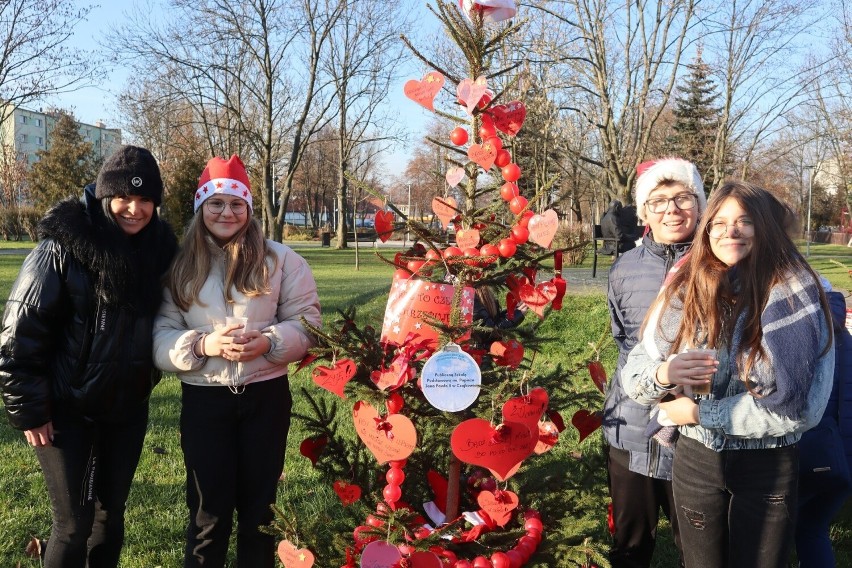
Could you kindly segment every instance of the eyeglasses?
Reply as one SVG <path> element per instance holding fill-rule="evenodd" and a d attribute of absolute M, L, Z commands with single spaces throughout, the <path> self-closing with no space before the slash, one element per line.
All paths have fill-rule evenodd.
<path fill-rule="evenodd" d="M 210 213 L 215 214 L 219 214 L 223 213 L 226 206 L 228 206 L 233 214 L 239 216 L 246 212 L 248 205 L 244 200 L 236 200 L 229 202 L 217 199 L 210 199 L 205 201 L 205 205 Z"/>
<path fill-rule="evenodd" d="M 692 193 L 679 194 L 670 198 L 659 197 L 646 200 L 645 204 L 648 210 L 652 213 L 664 213 L 668 208 L 670 202 L 674 202 L 676 207 L 680 210 L 689 210 L 695 207 L 697 203 L 697 196 Z"/>
<path fill-rule="evenodd" d="M 720 239 L 728 235 L 728 227 L 734 227 L 738 235 L 744 237 L 749 237 L 754 235 L 754 224 L 752 220 L 747 218 L 740 218 L 729 224 L 721 220 L 713 221 L 707 224 L 706 229 L 709 236 L 715 239 Z"/>

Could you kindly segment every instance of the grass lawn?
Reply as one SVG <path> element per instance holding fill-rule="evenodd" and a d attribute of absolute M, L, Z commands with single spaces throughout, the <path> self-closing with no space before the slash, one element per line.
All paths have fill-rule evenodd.
<path fill-rule="evenodd" d="M 126 542 L 120 566 L 130 568 L 172 567 L 181 565 L 185 518 L 183 465 L 178 436 L 179 382 L 172 376 L 167 376 L 152 395 L 149 432 L 128 505 Z M 44 537 L 49 533 L 50 517 L 44 484 L 37 461 L 21 435 L 0 418 L 0 566 L 39 567 L 39 562 L 23 555 L 24 545 L 32 535 Z M 354 251 L 341 251 L 294 243 L 293 247 L 310 262 L 318 285 L 325 321 L 335 318 L 335 310 L 353 304 L 358 305 L 358 320 L 375 324 L 384 312 L 392 269 L 375 258 L 370 247 L 362 248 L 360 270 L 353 269 Z M 602 345 L 601 358 L 608 373 L 615 366 L 615 345 L 607 339 L 609 324 L 603 292 L 566 298 L 564 310 L 552 313 L 538 332 L 549 340 L 539 354 L 541 367 L 548 370 L 559 363 L 568 364 L 586 359 L 590 343 Z M 298 519 L 319 519 L 321 537 L 329 542 L 354 528 L 341 517 L 339 501 L 326 480 L 320 479 L 310 462 L 299 454 L 298 447 L 305 435 L 300 423 L 294 422 L 290 430 L 285 476 L 280 486 L 278 504 Z M 544 484 L 570 476 L 577 462 L 600 463 L 602 444 L 599 432 L 580 444 L 570 424 L 556 448 L 528 471 L 527 477 Z M 852 268 L 852 249 L 811 245 L 811 261 L 838 287 L 848 279 L 847 269 L 829 262 L 833 257 Z M 600 526 L 580 529 L 601 538 L 607 501 L 605 468 L 599 467 L 590 471 L 584 496 L 602 511 Z M 844 513 L 843 520 L 832 528 L 832 537 L 839 552 L 838 565 L 852 565 L 852 515 Z M 0 298 L 5 299 L 23 256 L 0 254 Z M 576 380 L 568 378 L 566 388 L 576 390 L 578 399 L 592 407 L 602 405 L 602 396 L 590 386 L 587 376 Z M 307 371 L 291 374 L 295 412 L 307 412 L 305 400 L 298 396 L 302 387 L 318 392 Z M 663 528 L 653 567 L 658 568 L 674 566 L 674 546 Z M 316 566 L 328 567 L 340 565 L 318 559 Z M 567 420 L 575 409 L 559 409 Z M 607 258 L 601 258 L 603 270 L 610 264 Z M 528 566 L 545 567 L 533 559 Z M 331 401 L 334 397 L 319 392 L 319 396 Z M 547 546 L 560 546 L 551 539 Z M 559 501 L 559 493 L 549 499 Z"/>

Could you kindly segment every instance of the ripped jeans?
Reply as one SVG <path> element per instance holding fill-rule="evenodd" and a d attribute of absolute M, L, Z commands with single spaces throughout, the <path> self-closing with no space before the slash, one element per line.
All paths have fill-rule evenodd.
<path fill-rule="evenodd" d="M 778 448 L 746 450 L 724 450 L 718 453 L 690 438 L 681 435 L 677 445 L 673 465 L 673 490 L 686 568 L 785 568 L 788 564 L 794 539 L 795 514 L 798 495 L 798 449 L 796 445 Z"/>

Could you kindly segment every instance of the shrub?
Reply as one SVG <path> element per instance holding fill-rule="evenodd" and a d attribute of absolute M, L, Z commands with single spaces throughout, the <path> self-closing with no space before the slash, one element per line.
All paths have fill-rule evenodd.
<path fill-rule="evenodd" d="M 16 241 L 20 240 L 20 236 L 23 231 L 21 229 L 18 217 L 18 209 L 13 207 L 5 207 L 0 210 L 0 233 L 5 241 L 10 241 L 11 240 Z"/>
<path fill-rule="evenodd" d="M 590 241 L 590 234 L 587 228 L 579 223 L 571 225 L 562 223 L 558 228 L 551 246 L 555 249 L 571 249 L 565 251 L 563 258 L 564 265 L 574 266 L 582 264 L 588 253 L 588 247 L 586 246 Z"/>
<path fill-rule="evenodd" d="M 18 209 L 18 216 L 21 229 L 26 233 L 32 242 L 36 242 L 38 239 L 38 232 L 37 230 L 38 224 L 42 217 L 42 213 L 34 207 L 23 207 Z"/>
<path fill-rule="evenodd" d="M 307 241 L 316 239 L 315 231 L 308 228 L 288 224 L 283 227 L 283 240 L 300 241 Z"/>

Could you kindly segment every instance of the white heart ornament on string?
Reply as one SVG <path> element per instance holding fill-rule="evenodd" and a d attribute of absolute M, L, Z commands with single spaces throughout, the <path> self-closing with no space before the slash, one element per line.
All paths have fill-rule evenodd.
<path fill-rule="evenodd" d="M 456 167 L 451 168 L 446 172 L 445 178 L 450 187 L 455 187 L 461 182 L 465 175 L 465 171 L 464 168 L 456 166 Z"/>

